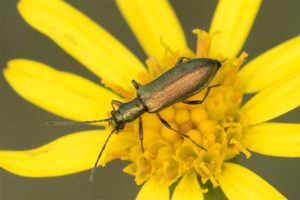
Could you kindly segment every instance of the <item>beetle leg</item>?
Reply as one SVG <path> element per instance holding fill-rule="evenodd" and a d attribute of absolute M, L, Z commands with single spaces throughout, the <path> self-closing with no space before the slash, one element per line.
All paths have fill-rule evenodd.
<path fill-rule="evenodd" d="M 186 101 L 182 101 L 182 103 L 192 105 L 202 104 L 204 100 L 184 100 Z"/>
<path fill-rule="evenodd" d="M 185 60 L 184 59 L 190 60 L 190 58 L 186 57 L 181 57 L 177 60 L 176 65 L 181 63 Z"/>
<path fill-rule="evenodd" d="M 175 129 L 165 120 L 158 114 L 160 113 L 156 113 L 157 116 L 164 126 L 180 135 L 181 136 L 188 139 L 189 140 L 197 146 L 202 149 L 206 151 L 206 149 L 202 146 L 200 145 L 189 136 Z"/>
<path fill-rule="evenodd" d="M 140 140 L 142 153 L 144 154 L 144 146 L 143 139 L 144 141 L 143 126 L 142 118 L 140 115 L 139 120 L 139 138 Z M 144 161 L 146 165 L 147 163 L 147 161 L 145 157 L 144 156 Z"/>
<path fill-rule="evenodd" d="M 207 87 L 207 90 L 202 100 L 186 100 L 182 101 L 182 103 L 194 105 L 197 104 L 202 104 L 204 102 L 208 95 L 210 91 L 210 89 L 216 87 L 221 86 L 221 84 L 217 84 L 212 86 Z"/>
<path fill-rule="evenodd" d="M 114 112 L 115 110 L 115 109 L 114 105 L 119 106 L 123 104 L 123 103 L 117 100 L 113 100 L 112 99 L 111 104 Z"/>
<path fill-rule="evenodd" d="M 141 145 L 141 149 L 144 154 L 144 150 L 143 139 L 144 139 L 143 136 L 144 136 L 143 133 L 143 126 L 142 117 L 139 117 L 139 137 Z"/>
<path fill-rule="evenodd" d="M 136 90 L 138 90 L 141 85 L 142 87 L 142 85 L 134 80 L 132 80 L 132 83 Z"/>

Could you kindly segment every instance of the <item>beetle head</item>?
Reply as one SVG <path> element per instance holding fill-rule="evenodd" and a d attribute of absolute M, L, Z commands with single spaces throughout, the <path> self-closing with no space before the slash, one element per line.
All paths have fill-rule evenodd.
<path fill-rule="evenodd" d="M 121 114 L 118 110 L 115 110 L 111 112 L 111 116 L 112 116 L 110 120 L 109 119 L 109 123 L 116 131 L 121 130 L 125 127 L 125 123 L 123 118 Z"/>

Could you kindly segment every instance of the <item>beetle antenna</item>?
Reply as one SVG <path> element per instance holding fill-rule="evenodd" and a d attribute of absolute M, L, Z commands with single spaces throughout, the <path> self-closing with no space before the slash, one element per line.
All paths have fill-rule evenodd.
<path fill-rule="evenodd" d="M 95 120 L 82 121 L 76 122 L 45 122 L 46 125 L 59 125 L 57 126 L 62 125 L 80 125 L 85 124 L 96 123 L 100 122 L 107 121 L 111 120 L 111 118 L 105 118 L 107 119 Z"/>
<path fill-rule="evenodd" d="M 90 174 L 89 181 L 89 183 L 92 183 L 96 170 L 98 163 L 106 147 L 106 146 L 112 135 L 116 130 L 117 129 L 113 129 L 110 133 L 102 147 L 100 153 L 99 153 L 93 168 Z"/>

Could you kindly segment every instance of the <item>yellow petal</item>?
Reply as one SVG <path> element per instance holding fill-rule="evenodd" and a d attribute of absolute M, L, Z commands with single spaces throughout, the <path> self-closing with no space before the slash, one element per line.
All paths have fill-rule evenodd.
<path fill-rule="evenodd" d="M 136 200 L 154 200 L 152 199 L 159 200 L 169 200 L 170 198 L 169 192 L 168 185 L 159 183 L 160 182 L 154 179 L 150 179 L 143 185 L 136 198 Z"/>
<path fill-rule="evenodd" d="M 239 165 L 231 163 L 224 163 L 222 172 L 218 178 L 221 188 L 229 200 L 235 200 L 264 200 L 269 199 L 276 200 L 287 199 L 268 183 L 260 177 L 253 172 Z"/>
<path fill-rule="evenodd" d="M 244 105 L 242 109 L 248 117 L 247 122 L 245 122 L 249 125 L 264 122 L 270 120 L 287 112 L 298 107 L 300 104 L 300 94 L 299 90 L 300 86 L 300 73 L 298 73 L 286 80 L 284 80 L 273 86 L 260 92 L 252 98 Z"/>
<path fill-rule="evenodd" d="M 167 48 L 162 44 L 164 44 L 171 49 L 171 51 L 175 52 L 179 51 L 181 55 L 187 50 L 187 46 L 184 34 L 180 24 L 171 6 L 167 0 L 145 0 L 141 1 L 139 0 L 117 0 L 117 4 L 122 14 L 138 40 L 141 45 L 149 57 L 153 56 L 160 60 L 163 58 L 167 50 Z"/>
<path fill-rule="evenodd" d="M 40 177 L 59 176 L 78 172 L 92 168 L 100 150 L 110 131 L 100 130 L 90 130 L 92 131 L 87 131 L 75 133 L 65 136 L 64 136 L 36 149 L 20 151 L 0 151 L 0 167 L 12 173 L 23 176 L 34 177 Z M 129 133 L 124 133 L 117 135 L 113 135 L 104 152 L 101 162 L 105 161 L 105 156 L 115 151 L 121 151 L 127 149 L 133 145 L 137 141 L 131 137 Z"/>
<path fill-rule="evenodd" d="M 293 157 L 300 157 L 300 124 L 276 123 L 262 123 L 264 124 L 255 125 L 246 129 L 242 139 L 242 143 L 246 146 L 245 147 L 255 152 L 272 156 Z"/>
<path fill-rule="evenodd" d="M 63 1 L 31 0 L 22 0 L 18 5 L 19 10 L 23 18 L 33 27 L 46 35 L 95 74 L 102 78 L 103 81 L 108 84 L 115 84 L 129 91 L 132 91 L 132 86 L 130 83 L 132 79 L 137 77 L 140 72 L 145 72 L 143 65 L 130 51 L 105 30 L 80 12 Z"/>
<path fill-rule="evenodd" d="M 213 57 L 217 57 L 230 58 L 234 57 L 238 54 L 244 43 L 249 33 L 258 11 L 262 0 L 242 0 L 244 1 L 236 0 L 220 0 L 217 6 L 212 22 L 210 29 L 210 33 L 214 35 L 213 36 L 211 47 L 210 56 Z"/>
<path fill-rule="evenodd" d="M 275 47 L 259 56 L 249 63 L 243 67 L 239 73 L 239 83 L 245 87 L 245 91 L 250 93 L 255 92 L 262 90 L 283 79 L 295 73 L 300 71 L 299 62 L 300 64 L 300 36 L 298 36 L 285 42 L 280 45 Z"/>
<path fill-rule="evenodd" d="M 176 187 L 172 196 L 172 200 L 199 200 L 204 199 L 203 194 L 203 190 L 201 189 L 195 173 L 193 171 L 189 173 L 183 176 L 183 177 L 180 181 Z"/>
<path fill-rule="evenodd" d="M 98 119 L 106 118 L 111 110 L 111 105 L 110 103 L 112 99 L 120 99 L 117 95 L 106 89 L 94 83 L 79 76 L 69 73 L 56 70 L 42 63 L 24 59 L 16 59 L 8 62 L 8 67 L 4 71 L 5 78 L 17 93 L 27 100 L 36 105 L 50 112 L 63 117 L 78 121 Z"/>

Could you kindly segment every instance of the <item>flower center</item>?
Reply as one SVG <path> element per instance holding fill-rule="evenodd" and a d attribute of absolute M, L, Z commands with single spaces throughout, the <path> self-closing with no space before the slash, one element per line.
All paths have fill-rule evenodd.
<path fill-rule="evenodd" d="M 190 105 L 179 103 L 173 105 L 165 109 L 159 113 L 161 117 L 171 125 L 175 129 L 188 136 L 192 139 L 184 138 L 179 134 L 168 128 L 162 124 L 155 114 L 143 114 L 144 145 L 145 151 L 143 154 L 139 142 L 126 152 L 122 158 L 132 162 L 123 170 L 134 176 L 138 185 L 151 178 L 157 178 L 165 183 L 172 184 L 189 171 L 194 170 L 201 178 L 201 182 L 206 183 L 209 179 L 214 186 L 218 186 L 218 181 L 215 177 L 221 172 L 223 162 L 236 156 L 242 152 L 249 158 L 250 154 L 243 146 L 240 141 L 242 134 L 244 116 L 239 109 L 244 92 L 235 85 L 236 74 L 246 55 L 242 54 L 239 58 L 228 59 L 224 61 L 222 66 L 211 85 L 221 84 L 221 86 L 212 88 L 204 102 L 197 105 Z M 163 61 L 157 61 L 152 58 L 148 59 L 147 63 L 150 73 L 142 76 L 143 82 L 148 82 L 158 75 L 166 71 L 167 67 L 174 66 L 176 61 L 180 56 L 172 51 Z M 210 37 L 207 33 L 197 30 L 198 42 L 196 57 L 208 57 L 208 53 L 210 44 Z M 190 99 L 194 100 L 202 100 L 207 90 L 205 89 Z M 138 122 L 131 125 L 134 134 L 138 135 Z M 199 146 L 195 145 L 191 140 L 197 143 Z"/>

